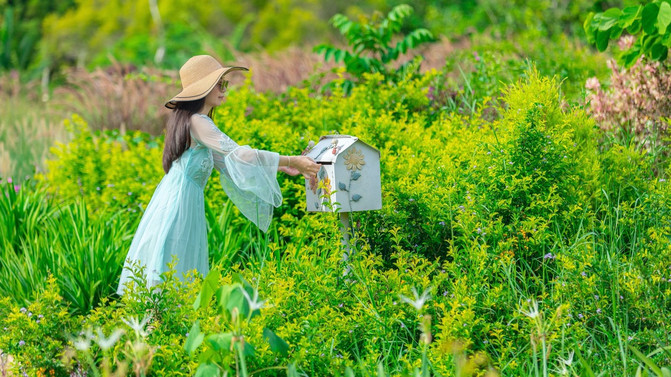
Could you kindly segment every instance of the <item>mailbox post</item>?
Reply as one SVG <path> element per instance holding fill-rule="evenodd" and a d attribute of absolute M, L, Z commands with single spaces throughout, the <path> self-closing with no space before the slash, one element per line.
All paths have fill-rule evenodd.
<path fill-rule="evenodd" d="M 335 212 L 339 213 L 343 238 L 343 245 L 345 249 L 344 260 L 348 259 L 350 250 L 349 241 L 349 212 L 381 209 L 380 152 L 376 149 L 355 137 L 347 135 L 328 135 L 321 137 L 319 141 L 306 155 L 312 158 L 316 162 L 322 165 L 317 177 L 319 182 L 315 185 L 306 180 L 306 204 L 308 212 Z"/>

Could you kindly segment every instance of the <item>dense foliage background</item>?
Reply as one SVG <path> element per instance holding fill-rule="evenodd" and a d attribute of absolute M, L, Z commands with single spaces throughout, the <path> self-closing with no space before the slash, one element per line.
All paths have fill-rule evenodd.
<path fill-rule="evenodd" d="M 0 371 L 33 376 L 128 375 L 290 375 L 534 376 L 659 375 L 668 372 L 671 266 L 671 198 L 668 180 L 670 67 L 643 56 L 624 70 L 613 60 L 631 47 L 631 35 L 600 54 L 589 35 L 617 25 L 610 6 L 637 8 L 640 2 L 471 0 L 413 2 L 412 8 L 395 1 L 325 2 L 311 0 L 190 2 L 0 1 L 2 12 L 0 161 Z M 336 214 L 306 212 L 303 178 L 278 175 L 284 198 L 266 235 L 245 220 L 223 194 L 215 174 L 205 189 L 211 274 L 183 279 L 168 271 L 163 284 L 148 290 L 140 280 L 121 298 L 114 293 L 130 241 L 162 173 L 164 102 L 178 90 L 176 70 L 190 55 L 209 52 L 225 62 L 240 62 L 253 68 L 249 75 L 234 77 L 226 102 L 215 111 L 215 123 L 237 142 L 286 154 L 299 154 L 309 141 L 331 133 L 356 135 L 381 151 L 383 210 L 351 214 L 353 256 L 345 263 Z"/>

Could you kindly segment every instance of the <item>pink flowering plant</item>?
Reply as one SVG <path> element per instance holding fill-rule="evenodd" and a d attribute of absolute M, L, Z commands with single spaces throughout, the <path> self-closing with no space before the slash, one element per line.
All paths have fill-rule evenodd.
<path fill-rule="evenodd" d="M 587 80 L 585 86 L 587 93 L 586 99 L 588 112 L 592 115 L 600 129 L 608 135 L 619 136 L 656 155 L 666 156 L 665 150 L 669 142 L 669 115 L 671 115 L 671 70 L 667 64 L 656 61 L 650 61 L 641 56 L 631 68 L 625 69 L 620 66 L 613 60 L 608 61 L 608 65 L 611 70 L 610 86 L 603 85 L 597 78 L 593 77 Z M 625 49 L 628 44 L 632 43 L 632 37 L 620 39 L 621 48 Z"/>

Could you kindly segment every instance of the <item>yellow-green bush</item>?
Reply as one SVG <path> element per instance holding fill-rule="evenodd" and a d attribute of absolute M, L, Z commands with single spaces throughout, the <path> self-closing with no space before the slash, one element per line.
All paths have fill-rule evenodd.
<path fill-rule="evenodd" d="M 387 372 L 401 374 L 421 364 L 419 324 L 423 314 L 431 314 L 434 332 L 429 354 L 434 369 L 447 376 L 455 371 L 450 352 L 460 343 L 468 352 L 487 352 L 496 368 L 506 375 L 527 375 L 537 368 L 558 367 L 576 349 L 593 368 L 615 373 L 624 367 L 618 353 L 624 343 L 644 349 L 656 347 L 655 337 L 662 336 L 669 314 L 655 309 L 668 304 L 669 288 L 671 198 L 665 177 L 652 175 L 648 158 L 632 149 L 616 147 L 600 151 L 598 129 L 582 109 L 563 103 L 558 82 L 530 70 L 524 79 L 504 89 L 493 117 L 483 105 L 466 115 L 432 108 L 429 88 L 441 72 L 431 72 L 417 79 L 383 85 L 380 75 L 370 75 L 346 97 L 338 89 L 329 96 L 296 87 L 279 96 L 252 92 L 249 85 L 231 92 L 226 103 L 218 109 L 214 121 L 237 142 L 286 154 L 299 153 L 310 139 L 335 132 L 357 136 L 381 150 L 383 210 L 352 214 L 357 252 L 351 259 L 351 274 L 345 277 L 335 214 L 306 214 L 302 178 L 279 175 L 285 202 L 278 210 L 269 237 L 258 237 L 233 210 L 233 230 L 241 231 L 242 243 L 253 244 L 250 253 L 229 266 L 257 287 L 270 306 L 250 324 L 250 343 L 262 344 L 260 328 L 269 327 L 290 344 L 289 356 L 281 359 L 262 346 L 248 365 L 255 367 L 283 366 L 293 361 L 312 374 L 343 374 L 347 365 L 357 370 L 374 370 L 380 361 Z M 81 195 L 99 211 L 122 207 L 129 216 L 140 216 L 132 210 L 146 204 L 160 176 L 160 142 L 138 134 L 92 134 L 81 128 L 74 142 L 61 146 L 44 179 L 54 196 L 68 201 Z M 213 175 L 205 196 L 214 218 L 226 200 Z M 412 287 L 419 293 L 430 288 L 431 298 L 418 313 L 399 296 L 412 297 Z M 177 333 L 190 325 L 173 317 L 156 324 Z M 151 310 L 151 305 L 125 302 L 135 312 Z M 203 320 L 204 332 L 218 332 L 214 323 Z M 580 376 L 586 365 L 575 361 L 571 370 Z M 217 221 L 210 220 L 211 234 L 217 230 Z M 184 355 L 171 348 L 180 360 Z"/>

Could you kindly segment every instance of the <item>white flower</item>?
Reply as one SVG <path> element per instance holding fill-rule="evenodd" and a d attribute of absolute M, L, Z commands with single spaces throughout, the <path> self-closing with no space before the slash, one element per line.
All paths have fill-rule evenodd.
<path fill-rule="evenodd" d="M 143 338 L 147 336 L 148 332 L 144 329 L 147 323 L 151 319 L 151 315 L 147 317 L 145 317 L 140 323 L 136 317 L 132 316 L 127 320 L 124 319 L 123 322 L 135 331 L 136 335 Z"/>
<path fill-rule="evenodd" d="M 99 327 L 97 330 L 96 344 L 97 343 L 103 351 L 110 349 L 120 338 L 124 334 L 124 330 L 120 329 L 116 329 L 107 339 Z"/>
<path fill-rule="evenodd" d="M 414 296 L 414 300 L 402 295 L 400 297 L 402 301 L 409 304 L 414 307 L 418 311 L 422 309 L 425 303 L 430 297 L 430 288 L 426 289 L 420 296 L 417 291 L 415 287 L 412 287 L 412 291 Z"/>
<path fill-rule="evenodd" d="M 79 350 L 80 351 L 86 351 L 90 348 L 91 344 L 91 340 L 93 339 L 93 335 L 92 331 L 89 327 L 86 331 L 87 332 L 82 332 L 83 336 L 81 336 L 74 340 L 73 342 L 75 349 Z"/>
<path fill-rule="evenodd" d="M 259 299 L 258 290 L 254 288 L 253 297 L 254 298 L 250 298 L 249 294 L 247 292 L 244 288 L 241 288 L 241 290 L 248 302 L 250 307 L 250 312 L 261 309 L 265 307 L 265 305 L 264 305 L 266 301 L 260 301 Z"/>
<path fill-rule="evenodd" d="M 538 303 L 534 300 L 532 300 L 529 306 L 529 310 L 528 311 L 520 310 L 521 313 L 528 317 L 532 319 L 534 319 L 539 316 Z"/>
<path fill-rule="evenodd" d="M 567 359 L 559 358 L 561 362 L 567 366 L 571 366 L 573 362 L 574 352 L 575 351 L 571 351 Z"/>

